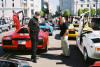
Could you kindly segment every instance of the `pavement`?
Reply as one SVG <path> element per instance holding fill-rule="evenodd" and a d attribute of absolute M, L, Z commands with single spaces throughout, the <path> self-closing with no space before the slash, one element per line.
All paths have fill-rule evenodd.
<path fill-rule="evenodd" d="M 86 63 L 84 61 L 83 57 L 81 53 L 76 46 L 76 44 L 75 40 L 69 40 L 70 47 L 70 51 L 71 53 L 70 57 L 66 57 L 61 55 L 62 51 L 61 46 L 61 41 L 59 36 L 61 35 L 59 35 L 60 31 L 59 30 L 55 30 L 57 31 L 54 31 L 53 36 L 49 36 L 49 40 L 48 51 L 47 53 L 41 53 L 37 55 L 37 63 L 34 63 L 30 61 L 31 55 L 27 53 L 30 53 L 28 52 L 24 52 L 26 53 L 21 52 L 17 52 L 12 56 L 9 58 L 12 59 L 20 60 L 24 61 L 29 62 L 29 64 L 33 67 L 88 67 Z"/>
<path fill-rule="evenodd" d="M 54 31 L 53 36 L 49 36 L 49 41 L 48 52 L 46 53 L 42 53 L 37 55 L 37 63 L 34 63 L 29 60 L 31 56 L 30 55 L 19 53 L 21 54 L 17 54 L 11 59 L 16 59 L 23 60 L 29 62 L 29 64 L 33 67 L 88 67 L 87 64 L 86 65 L 83 59 L 83 57 L 79 50 L 77 49 L 75 40 L 69 40 L 70 45 L 70 49 L 71 53 L 70 57 L 66 57 L 61 55 L 62 51 L 61 46 L 61 41 L 59 35 L 60 31 L 58 30 L 56 31 Z"/>

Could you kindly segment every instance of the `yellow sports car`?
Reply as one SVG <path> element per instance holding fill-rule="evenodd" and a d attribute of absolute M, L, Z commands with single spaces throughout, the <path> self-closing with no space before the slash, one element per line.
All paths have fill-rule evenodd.
<path fill-rule="evenodd" d="M 70 24 L 69 28 L 68 29 L 68 37 L 71 38 L 76 38 L 76 37 L 78 33 L 79 24 Z"/>

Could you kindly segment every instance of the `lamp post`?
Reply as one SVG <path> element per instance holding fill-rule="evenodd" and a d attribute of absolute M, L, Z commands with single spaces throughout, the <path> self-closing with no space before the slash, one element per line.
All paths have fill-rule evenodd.
<path fill-rule="evenodd" d="M 2 15 L 3 13 L 2 17 L 4 18 L 4 1 L 2 0 Z"/>
<path fill-rule="evenodd" d="M 91 2 L 93 1 L 90 0 L 90 4 L 89 15 L 89 22 L 91 25 Z"/>
<path fill-rule="evenodd" d="M 96 1 L 96 18 L 97 16 L 97 3 L 98 5 L 97 0 Z"/>
<path fill-rule="evenodd" d="M 77 7 L 78 1 L 76 1 L 76 13 L 78 17 L 78 12 Z"/>

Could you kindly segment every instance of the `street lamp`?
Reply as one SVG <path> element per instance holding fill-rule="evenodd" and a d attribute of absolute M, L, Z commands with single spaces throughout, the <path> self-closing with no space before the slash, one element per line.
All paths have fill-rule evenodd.
<path fill-rule="evenodd" d="M 93 1 L 90 0 L 90 4 L 89 15 L 89 22 L 91 25 L 91 2 Z"/>
<path fill-rule="evenodd" d="M 4 19 L 4 1 L 2 0 L 2 12 L 3 16 L 2 16 Z"/>
<path fill-rule="evenodd" d="M 96 1 L 96 18 L 97 16 L 97 0 Z"/>
<path fill-rule="evenodd" d="M 77 7 L 78 1 L 76 1 L 76 13 L 78 17 L 78 12 Z"/>

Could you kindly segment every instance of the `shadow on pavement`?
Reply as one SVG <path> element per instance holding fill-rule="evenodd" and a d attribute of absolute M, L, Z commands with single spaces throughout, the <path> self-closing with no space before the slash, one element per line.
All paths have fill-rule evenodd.
<path fill-rule="evenodd" d="M 49 51 L 57 50 L 61 50 L 61 48 L 48 48 Z"/>
<path fill-rule="evenodd" d="M 61 58 L 62 62 L 58 62 L 55 64 L 65 64 L 72 67 L 88 67 L 83 58 L 82 54 L 81 53 L 75 45 L 70 45 L 70 54 L 71 52 L 70 57 L 65 57 Z"/>
<path fill-rule="evenodd" d="M 88 67 L 85 63 L 82 55 L 78 49 L 75 45 L 71 45 L 70 48 L 70 53 L 71 51 L 70 57 L 66 57 L 61 55 L 53 54 L 41 54 L 40 57 L 45 58 L 52 60 L 61 60 L 61 62 L 56 62 L 57 65 L 61 64 L 65 64 L 66 66 L 77 67 Z"/>
<path fill-rule="evenodd" d="M 56 34 L 55 37 L 55 39 L 60 40 L 60 34 Z"/>
<path fill-rule="evenodd" d="M 11 58 L 14 59 L 27 61 L 31 61 L 31 58 L 21 57 L 17 56 L 13 56 L 9 58 Z"/>

